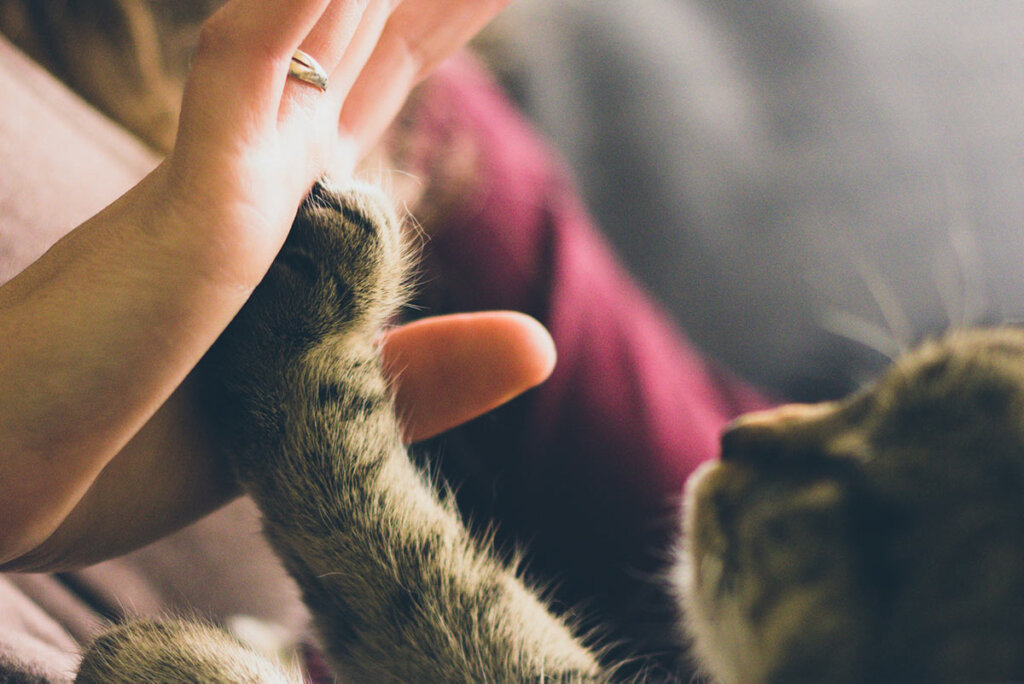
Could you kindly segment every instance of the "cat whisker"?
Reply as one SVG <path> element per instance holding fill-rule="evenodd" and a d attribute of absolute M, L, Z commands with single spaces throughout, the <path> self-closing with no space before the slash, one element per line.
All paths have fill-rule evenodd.
<path fill-rule="evenodd" d="M 341 576 L 345 573 L 335 571 L 333 572 L 329 572 L 317 575 L 316 574 L 316 578 L 322 580 L 331 577 Z"/>
<path fill-rule="evenodd" d="M 883 276 L 871 262 L 862 255 L 850 250 L 849 257 L 855 268 L 862 282 L 869 292 L 888 329 L 892 341 L 896 346 L 897 355 L 907 352 L 914 340 L 913 328 L 897 297 Z M 888 355 L 891 359 L 894 355 Z"/>
<path fill-rule="evenodd" d="M 958 184 L 954 182 L 951 172 L 947 168 L 944 176 L 946 187 L 945 191 L 948 219 L 945 223 L 951 260 L 941 263 L 939 254 L 932 265 L 933 280 L 951 327 L 962 328 L 975 324 L 983 318 L 985 303 L 982 260 L 971 221 L 968 217 L 967 204 Z"/>
<path fill-rule="evenodd" d="M 892 362 L 903 352 L 902 346 L 888 331 L 869 319 L 848 311 L 831 309 L 826 311 L 821 315 L 820 322 L 821 327 L 834 334 L 859 344 L 883 356 Z"/>

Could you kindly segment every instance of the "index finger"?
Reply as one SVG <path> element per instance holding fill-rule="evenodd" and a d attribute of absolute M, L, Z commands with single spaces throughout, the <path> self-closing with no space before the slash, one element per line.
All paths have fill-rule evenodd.
<path fill-rule="evenodd" d="M 355 138 L 362 151 L 370 149 L 400 109 L 411 89 L 446 57 L 463 45 L 512 0 L 406 0 L 392 14 L 374 51 L 348 95 L 339 122 L 341 134 Z"/>
<path fill-rule="evenodd" d="M 184 95 L 181 130 L 247 133 L 247 127 L 260 128 L 276 124 L 289 61 L 296 50 L 332 4 L 352 5 L 351 15 L 357 16 L 368 0 L 231 0 L 204 23 Z"/>
<path fill-rule="evenodd" d="M 526 315 L 512 312 L 480 312 L 435 317 L 419 320 L 388 332 L 383 341 L 382 353 L 385 366 L 394 379 L 396 390 L 396 405 L 406 441 L 413 442 L 428 438 L 485 413 L 544 381 L 552 372 L 556 358 L 556 351 L 550 335 L 541 324 Z"/>

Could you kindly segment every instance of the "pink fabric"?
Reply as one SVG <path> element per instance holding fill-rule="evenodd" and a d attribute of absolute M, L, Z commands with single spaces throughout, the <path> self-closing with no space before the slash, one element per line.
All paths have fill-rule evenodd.
<path fill-rule="evenodd" d="M 467 490 L 459 498 L 474 518 L 498 518 L 510 538 L 530 546 L 532 570 L 560 583 L 559 595 L 570 603 L 597 601 L 599 619 L 629 620 L 636 593 L 647 591 L 634 577 L 659 569 L 674 523 L 683 482 L 699 463 L 717 455 L 720 428 L 738 413 L 767 406 L 763 397 L 704 360 L 617 262 L 591 221 L 558 162 L 484 74 L 466 61 L 449 64 L 430 86 L 419 113 L 431 139 L 453 141 L 451 148 L 475 150 L 476 181 L 429 243 L 423 302 L 429 313 L 500 308 L 523 310 L 544 322 L 555 339 L 560 360 L 551 379 L 529 395 L 451 435 L 436 452 Z"/>
<path fill-rule="evenodd" d="M 739 412 L 767 405 L 757 393 L 706 362 L 622 268 L 590 220 L 556 160 L 485 75 L 466 61 L 451 62 L 432 85 L 430 103 L 420 111 L 428 117 L 438 140 L 472 135 L 479 159 L 475 196 L 464 198 L 427 248 L 443 266 L 444 289 L 461 289 L 451 303 L 469 309 L 510 308 L 531 313 L 545 322 L 557 342 L 559 361 L 555 374 L 537 394 L 533 420 L 535 442 L 538 446 L 563 438 L 567 427 L 581 423 L 580 436 L 594 435 L 570 451 L 579 453 L 586 443 L 586 464 L 604 469 L 638 498 L 673 496 L 695 466 L 716 453 L 721 425 Z M 645 455 L 622 468 L 624 454 Z"/>
<path fill-rule="evenodd" d="M 84 103 L 0 36 L 0 283 L 4 283 L 25 268 L 64 234 L 115 200 L 155 166 L 157 158 L 129 135 Z"/>

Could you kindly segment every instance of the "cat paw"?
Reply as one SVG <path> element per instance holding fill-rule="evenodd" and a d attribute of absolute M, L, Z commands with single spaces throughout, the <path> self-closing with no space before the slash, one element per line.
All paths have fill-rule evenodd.
<path fill-rule="evenodd" d="M 260 285 L 208 355 L 207 366 L 213 366 L 213 374 L 226 378 L 257 380 L 280 376 L 288 366 L 321 345 L 344 343 L 346 339 L 372 337 L 403 300 L 406 264 L 400 221 L 389 199 L 373 186 L 360 186 L 342 192 L 332 189 L 323 181 L 317 183 L 301 207 L 283 247 Z"/>
<path fill-rule="evenodd" d="M 377 187 L 366 185 L 354 186 L 342 191 L 331 188 L 325 180 L 316 184 L 299 211 L 290 233 L 268 276 L 266 287 L 292 315 L 285 323 L 288 329 L 305 335 L 324 336 L 340 330 L 376 332 L 401 302 L 404 292 L 406 262 L 399 219 L 389 198 Z"/>
<path fill-rule="evenodd" d="M 339 192 L 322 181 L 316 184 L 300 208 L 288 237 L 268 273 L 239 317 L 245 326 L 247 316 L 258 324 L 252 334 L 272 334 L 275 339 L 286 340 L 288 348 L 304 348 L 336 333 L 378 328 L 400 303 L 405 272 L 399 221 L 389 199 L 379 190 L 371 186 L 358 186 Z"/>
<path fill-rule="evenodd" d="M 359 187 L 340 193 L 319 182 L 301 207 L 286 242 L 261 284 L 206 356 L 199 371 L 202 398 L 208 413 L 233 444 L 244 438 L 257 441 L 280 433 L 290 421 L 285 415 L 296 391 L 307 384 L 314 369 L 336 368 L 377 355 L 372 343 L 379 329 L 401 302 L 405 282 L 406 262 L 400 222 L 388 197 L 373 187 Z"/>
<path fill-rule="evenodd" d="M 156 621 L 138 620 L 115 626 L 100 636 L 85 652 L 75 680 L 76 684 L 137 684 L 141 682 L 260 682 L 279 684 L 297 684 L 304 680 L 297 668 L 285 669 L 216 628 L 205 624 L 180 621 Z"/>

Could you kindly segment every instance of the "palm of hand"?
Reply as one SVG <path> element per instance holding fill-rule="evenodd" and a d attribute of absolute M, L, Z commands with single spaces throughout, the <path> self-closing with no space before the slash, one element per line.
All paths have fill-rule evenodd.
<path fill-rule="evenodd" d="M 341 183 L 351 176 L 359 159 L 374 145 L 413 87 L 431 69 L 484 25 L 509 0 L 362 0 L 306 0 L 302 2 L 268 0 L 253 8 L 252 3 L 229 2 L 205 25 L 185 93 L 178 140 L 162 171 L 172 195 L 185 205 L 174 209 L 186 215 L 202 215 L 209 227 L 211 213 L 218 217 L 202 240 L 190 235 L 213 260 L 215 270 L 230 273 L 248 288 L 254 287 L 279 249 L 300 203 L 316 179 L 327 172 Z M 330 76 L 326 93 L 286 76 L 288 63 L 297 46 L 317 57 Z"/>

